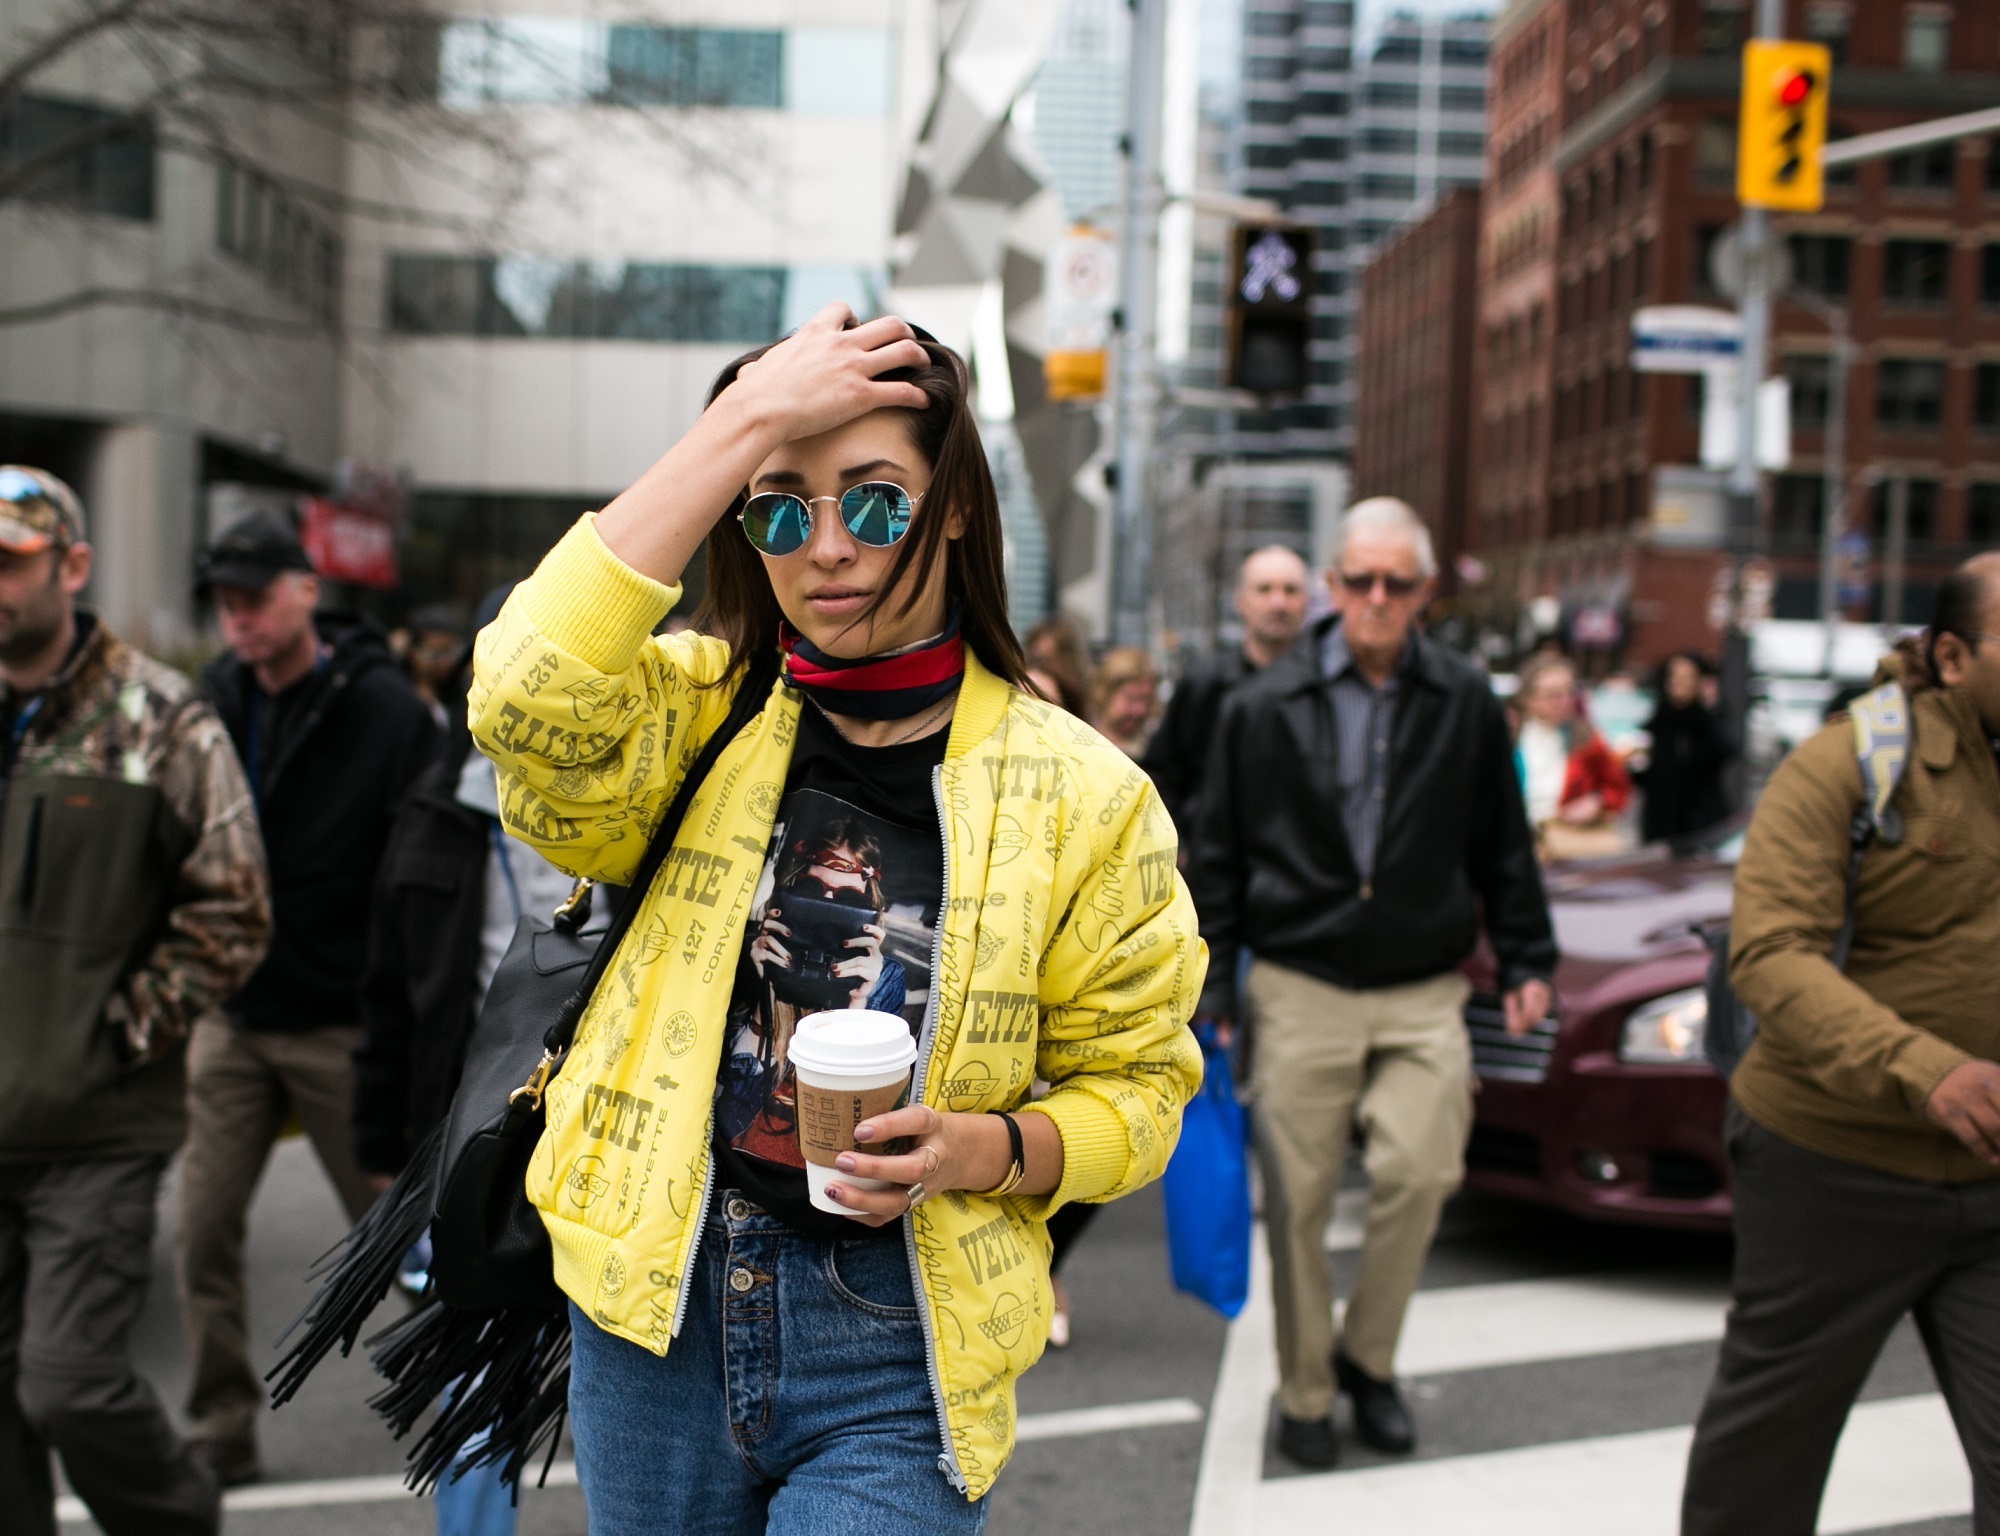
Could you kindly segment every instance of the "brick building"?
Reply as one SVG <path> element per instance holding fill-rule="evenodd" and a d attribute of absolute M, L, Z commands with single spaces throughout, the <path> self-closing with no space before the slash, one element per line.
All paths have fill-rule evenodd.
<path fill-rule="evenodd" d="M 1684 644 L 1713 649 L 1707 599 L 1722 559 L 1716 483 L 1698 473 L 1699 385 L 1693 378 L 1636 375 L 1628 368 L 1630 311 L 1643 303 L 1727 303 L 1710 286 L 1708 251 L 1735 217 L 1734 148 L 1739 55 L 1749 8 L 1694 0 L 1516 0 L 1495 28 L 1489 183 L 1482 228 L 1477 497 L 1467 539 L 1496 574 L 1488 598 L 1499 615 L 1534 597 L 1558 597 L 1568 613 L 1617 611 L 1629 626 L 1629 659 L 1644 663 Z M 1848 309 L 1857 350 L 1848 388 L 1849 521 L 1881 550 L 1890 479 L 1909 482 L 1906 618 L 1924 618 L 1937 577 L 1971 546 L 2000 536 L 2000 157 L 1980 140 L 1858 166 L 1831 179 L 1822 213 L 1778 218 L 1803 284 Z M 2000 6 L 1905 0 L 1790 0 L 1785 32 L 1832 46 L 1831 121 L 1835 138 L 2000 104 Z M 1778 616 L 1814 616 L 1828 344 L 1825 329 L 1805 307 L 1778 305 L 1771 354 L 1794 382 L 1792 466 L 1771 482 L 1764 530 L 1778 569 Z"/>
<path fill-rule="evenodd" d="M 1352 464 L 1354 496 L 1395 495 L 1420 510 L 1437 534 L 1440 561 L 1449 572 L 1463 546 L 1472 468 L 1467 443 L 1472 420 L 1476 261 L 1480 226 L 1480 193 L 1475 187 L 1451 190 L 1426 217 L 1389 238 L 1362 274 L 1357 361 L 1356 435 Z"/>

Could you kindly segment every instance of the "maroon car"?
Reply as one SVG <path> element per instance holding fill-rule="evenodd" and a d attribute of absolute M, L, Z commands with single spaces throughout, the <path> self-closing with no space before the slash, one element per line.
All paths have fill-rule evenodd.
<path fill-rule="evenodd" d="M 1505 1032 L 1490 955 L 1482 953 L 1467 967 L 1476 991 L 1465 1009 L 1479 1083 L 1475 1122 L 1467 1154 L 1468 1184 L 1488 1192 L 1546 1203 L 1584 1216 L 1672 1227 L 1726 1229 L 1731 1215 L 1722 1133 L 1725 1085 L 1702 1058 L 1707 948 L 1693 927 L 1727 917 L 1733 873 L 1733 839 L 1684 858 L 1652 848 L 1622 859 L 1550 868 L 1545 877 L 1561 955 L 1553 1016 L 1517 1040 Z"/>

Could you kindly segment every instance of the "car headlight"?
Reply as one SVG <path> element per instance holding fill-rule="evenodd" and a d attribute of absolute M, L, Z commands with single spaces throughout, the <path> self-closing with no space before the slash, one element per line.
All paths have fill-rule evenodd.
<path fill-rule="evenodd" d="M 1708 1008 L 1705 989 L 1693 988 L 1654 999 L 1635 1010 L 1626 1020 L 1621 1033 L 1618 1054 L 1623 1061 L 1650 1064 L 1690 1064 L 1702 1062 Z"/>

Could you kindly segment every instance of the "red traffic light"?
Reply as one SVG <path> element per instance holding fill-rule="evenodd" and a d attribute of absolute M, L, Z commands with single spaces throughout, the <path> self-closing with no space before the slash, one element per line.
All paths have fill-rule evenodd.
<path fill-rule="evenodd" d="M 1814 77 L 1807 71 L 1793 70 L 1783 74 L 1778 81 L 1777 94 L 1779 102 L 1786 107 L 1796 107 L 1808 98 L 1815 85 Z"/>

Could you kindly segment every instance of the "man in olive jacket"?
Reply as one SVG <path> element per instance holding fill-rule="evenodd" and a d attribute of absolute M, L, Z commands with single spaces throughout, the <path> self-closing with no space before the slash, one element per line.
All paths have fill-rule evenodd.
<path fill-rule="evenodd" d="M 195 1019 L 227 998 L 262 960 L 271 922 L 263 849 L 247 786 L 223 727 L 189 680 L 137 653 L 75 603 L 92 565 L 81 503 L 55 476 L 0 466 L 0 999 L 0 1389 L 0 1528 L 27 1536 L 56 1536 L 51 1451 L 106 1536 L 208 1536 L 219 1527 L 219 1490 L 130 1363 L 127 1338 L 144 1304 L 158 1185 L 185 1128 L 183 1046 Z"/>
<path fill-rule="evenodd" d="M 1828 959 L 1843 918 L 1850 827 L 1865 794 L 1847 721 L 1830 724 L 1782 763 L 1760 800 L 1737 871 L 1731 927 L 1731 980 L 1760 1031 L 1733 1077 L 1728 1129 L 1737 1234 L 1733 1303 L 1717 1371 L 1697 1427 L 1683 1502 L 1683 1536 L 1812 1531 L 1839 1431 L 1889 1331 L 1912 1311 L 1972 1466 L 1978 1532 L 2000 1531 L 2000 1105 L 2000 780 L 1994 746 L 2000 723 L 2000 555 L 1984 555 L 1946 580 L 1921 654 L 1907 652 L 1901 671 L 1910 697 L 1909 759 L 1886 825 L 1860 863 L 1851 954 L 1844 972 Z"/>

